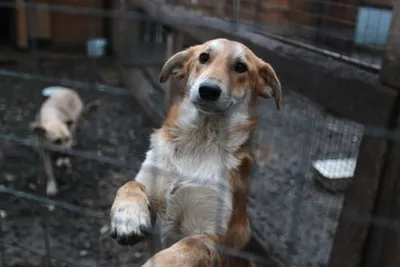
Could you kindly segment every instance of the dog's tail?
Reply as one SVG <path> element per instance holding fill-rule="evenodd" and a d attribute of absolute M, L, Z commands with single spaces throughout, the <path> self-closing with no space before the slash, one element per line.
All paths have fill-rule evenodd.
<path fill-rule="evenodd" d="M 51 86 L 44 88 L 42 91 L 42 95 L 45 97 L 50 97 L 53 93 L 55 91 L 62 89 L 66 89 L 66 87 L 58 86 Z"/>
<path fill-rule="evenodd" d="M 45 97 L 50 97 L 55 91 L 60 90 L 67 89 L 66 87 L 60 86 L 51 86 L 44 88 L 42 91 L 42 95 Z M 99 106 L 101 105 L 101 101 L 99 100 L 94 100 L 85 105 L 85 107 L 82 113 L 82 114 L 86 114 L 89 113 L 94 110 Z"/>

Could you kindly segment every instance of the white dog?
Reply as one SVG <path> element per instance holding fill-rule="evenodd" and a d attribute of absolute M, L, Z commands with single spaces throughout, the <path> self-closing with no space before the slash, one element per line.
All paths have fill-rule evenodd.
<path fill-rule="evenodd" d="M 83 108 L 83 103 L 77 92 L 71 89 L 62 87 L 53 87 L 49 96 L 42 105 L 40 110 L 36 116 L 35 121 L 30 124 L 30 126 L 35 133 L 45 142 L 65 148 L 71 148 L 74 143 L 73 137 Z M 56 195 L 58 192 L 57 183 L 53 173 L 51 158 L 48 152 L 44 152 L 43 155 L 44 167 L 47 178 L 47 187 L 46 191 L 48 195 Z M 51 153 L 56 156 L 56 165 L 60 167 L 64 166 L 71 169 L 71 164 L 69 158 L 61 155 L 58 153 Z"/>

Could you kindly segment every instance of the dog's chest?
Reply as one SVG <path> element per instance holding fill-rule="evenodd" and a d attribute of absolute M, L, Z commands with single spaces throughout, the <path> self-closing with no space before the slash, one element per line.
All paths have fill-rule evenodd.
<path fill-rule="evenodd" d="M 174 173 L 175 182 L 181 185 L 189 184 L 208 185 L 220 187 L 226 185 L 229 181 L 229 173 L 238 166 L 238 159 L 224 147 L 224 143 L 217 144 L 214 142 L 204 142 L 204 140 L 198 139 L 192 139 L 190 140 L 180 140 L 177 142 L 162 142 L 158 152 L 162 156 L 158 159 L 162 160 L 160 163 Z"/>

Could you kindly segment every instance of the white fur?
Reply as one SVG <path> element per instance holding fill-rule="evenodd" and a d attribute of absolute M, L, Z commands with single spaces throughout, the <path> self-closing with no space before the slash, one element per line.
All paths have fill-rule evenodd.
<path fill-rule="evenodd" d="M 223 52 L 224 48 L 224 43 L 220 40 L 222 39 L 215 39 L 217 40 L 212 40 L 209 44 L 208 49 L 212 50 L 214 53 Z"/>
<path fill-rule="evenodd" d="M 133 233 L 139 236 L 144 235 L 139 227 L 144 226 L 149 228 L 151 227 L 151 223 L 149 211 L 147 205 L 144 203 L 138 203 L 128 203 L 120 205 L 116 210 L 111 223 L 111 230 L 118 226 L 118 233 L 122 234 L 127 236 Z"/>
<path fill-rule="evenodd" d="M 32 129 L 40 128 L 44 130 L 44 141 L 49 142 L 51 145 L 57 139 L 62 138 L 66 141 L 58 146 L 66 148 L 71 148 L 74 142 L 73 135 L 78 121 L 83 109 L 83 103 L 78 94 L 73 90 L 68 88 L 57 86 L 52 87 L 48 87 L 43 90 L 43 95 L 48 97 L 41 107 L 36 116 L 35 120 L 31 125 Z M 57 182 L 54 176 L 50 155 L 47 151 L 43 151 L 42 158 L 44 165 L 44 170 L 46 174 L 48 182 L 46 191 L 48 195 L 54 196 L 58 193 Z M 69 158 L 58 158 L 56 164 L 59 167 L 64 166 L 70 169 L 71 167 L 71 163 Z M 68 128 L 67 122 L 72 122 L 72 125 Z"/>
<path fill-rule="evenodd" d="M 241 44 L 236 44 L 235 48 L 234 46 L 235 54 L 234 58 L 243 59 L 245 54 L 245 50 Z"/>
<path fill-rule="evenodd" d="M 57 184 L 55 179 L 50 178 L 47 182 L 46 193 L 49 196 L 54 196 L 58 194 L 58 189 Z"/>

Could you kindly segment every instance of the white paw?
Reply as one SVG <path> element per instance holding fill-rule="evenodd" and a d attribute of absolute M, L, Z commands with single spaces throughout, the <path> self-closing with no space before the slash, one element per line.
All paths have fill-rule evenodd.
<path fill-rule="evenodd" d="M 47 183 L 46 194 L 49 196 L 55 196 L 58 192 L 57 185 L 55 181 L 50 181 Z"/>
<path fill-rule="evenodd" d="M 64 158 L 64 160 L 63 165 L 67 168 L 71 168 L 72 167 L 71 163 L 70 158 Z"/>
<path fill-rule="evenodd" d="M 56 165 L 57 167 L 61 167 L 63 163 L 63 158 L 58 158 L 56 161 Z"/>
<path fill-rule="evenodd" d="M 71 168 L 72 167 L 71 162 L 69 158 L 58 158 L 56 162 L 56 166 L 59 167 Z"/>
<path fill-rule="evenodd" d="M 143 240 L 147 235 L 146 229 L 151 229 L 151 221 L 149 205 L 143 201 L 143 203 L 137 203 L 121 204 L 115 208 L 112 216 L 111 217 L 111 237 L 117 240 L 118 243 L 122 245 L 132 245 L 137 243 Z"/>

